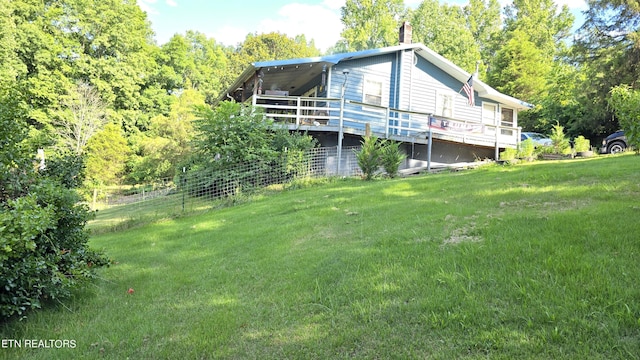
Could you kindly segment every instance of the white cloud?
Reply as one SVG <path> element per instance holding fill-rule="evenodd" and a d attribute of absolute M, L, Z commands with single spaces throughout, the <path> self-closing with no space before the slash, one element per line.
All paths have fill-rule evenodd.
<path fill-rule="evenodd" d="M 308 41 L 314 40 L 316 46 L 323 51 L 332 46 L 338 41 L 343 28 L 339 13 L 335 7 L 339 3 L 344 3 L 344 0 L 326 0 L 322 5 L 312 5 L 296 3 L 288 4 L 282 7 L 278 12 L 278 17 L 261 21 L 258 30 L 259 33 L 278 32 L 283 33 L 290 37 L 294 37 L 303 33 Z"/>
<path fill-rule="evenodd" d="M 247 29 L 240 27 L 228 26 L 224 26 L 216 31 L 207 35 L 213 38 L 216 42 L 224 44 L 230 46 L 235 46 L 244 41 L 246 37 L 251 31 Z"/>
<path fill-rule="evenodd" d="M 153 14 L 158 14 L 158 12 L 154 7 L 156 0 L 138 0 L 137 4 L 141 9 L 143 11 L 150 15 Z"/>
<path fill-rule="evenodd" d="M 174 0 L 166 0 L 166 4 L 169 6 L 174 7 L 178 6 L 177 2 Z"/>

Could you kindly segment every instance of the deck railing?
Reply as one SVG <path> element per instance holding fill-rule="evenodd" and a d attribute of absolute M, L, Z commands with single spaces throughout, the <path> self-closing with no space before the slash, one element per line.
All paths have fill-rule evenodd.
<path fill-rule="evenodd" d="M 425 140 L 430 130 L 435 138 L 451 141 L 478 145 L 504 147 L 516 147 L 520 136 L 520 128 L 443 117 L 424 112 L 401 110 L 349 100 L 343 101 L 339 98 L 300 97 L 265 95 L 258 95 L 251 98 L 254 105 L 265 109 L 265 115 L 273 119 L 278 123 L 287 124 L 294 128 L 308 127 L 323 127 L 327 131 L 337 131 L 342 126 L 344 133 L 362 133 L 367 123 L 375 136 L 410 141 L 417 138 Z"/>

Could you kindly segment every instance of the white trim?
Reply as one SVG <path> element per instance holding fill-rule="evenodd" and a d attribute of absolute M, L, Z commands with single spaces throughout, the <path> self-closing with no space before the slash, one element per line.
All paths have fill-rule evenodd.
<path fill-rule="evenodd" d="M 440 89 L 436 89 L 435 100 L 436 102 L 434 112 L 435 115 L 447 117 L 451 118 L 455 118 L 455 114 L 456 106 L 455 108 L 456 98 L 456 93 L 452 91 L 448 90 Z M 450 107 L 448 115 L 445 111 L 444 104 L 445 106 L 448 101 Z"/>
<path fill-rule="evenodd" d="M 376 106 L 383 107 L 389 107 L 389 94 L 388 83 L 384 77 L 370 74 L 364 74 L 363 78 L 361 91 L 363 103 L 369 103 Z M 374 83 L 379 84 L 380 88 L 380 103 L 378 104 L 367 101 L 367 92 L 365 91 L 367 88 L 367 83 Z M 364 110 L 380 112 L 381 110 L 378 108 L 373 108 L 363 107 Z M 368 94 L 374 96 L 379 96 L 376 94 Z"/>

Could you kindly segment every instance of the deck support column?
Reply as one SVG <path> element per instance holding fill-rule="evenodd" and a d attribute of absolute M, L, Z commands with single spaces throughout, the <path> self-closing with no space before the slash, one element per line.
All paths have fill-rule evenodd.
<path fill-rule="evenodd" d="M 344 120 L 344 115 L 345 99 L 343 94 L 340 105 L 339 122 L 338 140 L 337 153 L 337 175 L 339 176 L 341 172 L 341 168 L 342 152 L 344 132 L 343 128 Z M 344 89 L 343 92 L 344 94 Z"/>
<path fill-rule="evenodd" d="M 432 147 L 432 131 L 430 127 L 429 127 L 427 139 L 428 139 L 427 158 L 427 172 L 430 172 L 431 170 Z"/>
<path fill-rule="evenodd" d="M 500 126 L 496 126 L 495 146 L 495 161 L 498 161 L 499 159 L 499 142 L 500 130 L 501 132 Z"/>
<path fill-rule="evenodd" d="M 341 100 L 339 120 L 338 142 L 337 155 L 338 159 L 337 160 L 337 175 L 339 176 L 341 172 L 342 149 L 344 133 L 343 124 L 344 126 L 344 118 L 345 98 L 345 94 L 348 77 L 349 71 L 348 69 L 344 69 L 343 72 L 344 77 L 344 81 L 341 88 Z"/>

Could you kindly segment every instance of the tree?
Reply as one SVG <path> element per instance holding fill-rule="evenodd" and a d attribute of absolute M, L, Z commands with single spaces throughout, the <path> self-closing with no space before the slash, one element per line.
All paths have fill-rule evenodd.
<path fill-rule="evenodd" d="M 63 101 L 64 110 L 60 112 L 60 118 L 57 122 L 57 132 L 64 147 L 68 150 L 77 155 L 82 155 L 89 140 L 94 134 L 101 130 L 108 121 L 106 117 L 107 109 L 105 104 L 94 87 L 86 83 L 78 83 L 74 92 Z"/>
<path fill-rule="evenodd" d="M 248 64 L 252 62 L 294 58 L 301 58 L 318 56 L 321 52 L 313 46 L 313 43 L 306 43 L 303 37 L 298 36 L 297 39 L 290 38 L 283 34 L 275 32 L 264 34 L 248 34 L 244 42 L 236 49 L 236 53 L 244 64 Z"/>
<path fill-rule="evenodd" d="M 467 26 L 473 37 L 479 50 L 482 61 L 481 68 L 485 69 L 492 66 L 492 61 L 499 47 L 502 26 L 500 5 L 497 0 L 470 0 L 468 5 L 464 6 L 464 14 L 467 22 Z M 484 71 L 479 74 L 483 75 Z"/>
<path fill-rule="evenodd" d="M 156 93 L 145 91 L 154 85 L 156 66 L 152 56 L 154 47 L 151 28 L 146 16 L 134 2 L 122 0 L 67 0 L 63 2 L 50 0 L 39 2 L 24 0 L 13 0 L 12 5 L 12 18 L 16 26 L 17 58 L 23 65 L 26 72 L 19 78 L 20 85 L 24 90 L 30 106 L 29 123 L 43 133 L 50 133 L 52 121 L 65 105 L 60 102 L 67 95 L 73 93 L 73 89 L 79 81 L 89 84 L 94 87 L 107 106 L 114 111 L 113 118 L 125 122 L 129 127 L 143 129 L 148 123 L 148 119 L 156 114 L 157 104 L 163 102 L 156 98 L 144 100 L 144 95 Z"/>
<path fill-rule="evenodd" d="M 630 86 L 621 85 L 613 88 L 611 91 L 611 96 L 609 100 L 609 103 L 613 108 L 618 117 L 619 122 L 621 127 L 624 131 L 629 143 L 635 148 L 637 153 L 640 153 L 640 90 L 632 90 Z"/>
<path fill-rule="evenodd" d="M 542 53 L 545 57 L 552 61 L 556 59 L 554 58 L 567 47 L 565 41 L 569 38 L 574 19 L 567 6 L 563 5 L 560 11 L 554 0 L 514 0 L 511 5 L 505 6 L 505 41 L 509 40 L 510 34 L 518 30 L 527 35 L 529 41 L 533 43 Z"/>
<path fill-rule="evenodd" d="M 497 70 L 489 72 L 489 79 L 490 83 L 495 84 L 496 89 L 509 95 L 523 99 L 539 99 L 541 95 L 546 94 L 547 84 L 547 77 L 551 68 L 551 63 L 545 59 L 543 53 L 533 42 L 529 41 L 529 36 L 520 30 L 517 30 L 510 34 L 510 38 L 506 43 L 498 52 L 493 62 Z"/>
<path fill-rule="evenodd" d="M 200 91 L 205 97 L 206 103 L 212 103 L 223 89 L 224 85 L 228 82 L 226 71 L 228 66 L 227 59 L 223 46 L 217 44 L 215 40 L 207 38 L 204 34 L 192 31 L 187 31 L 185 36 L 176 34 L 167 43 L 162 46 L 158 62 L 163 69 L 163 76 L 166 80 L 166 89 L 173 92 L 191 88 Z"/>
<path fill-rule="evenodd" d="M 536 108 L 526 112 L 519 123 L 529 129 L 544 133 L 548 132 L 553 123 L 557 122 L 565 125 L 568 134 L 572 137 L 581 134 L 593 139 L 598 132 L 598 124 L 586 115 L 585 108 L 579 101 L 589 95 L 584 93 L 583 85 L 586 81 L 586 75 L 573 65 L 563 61 L 555 61 L 551 66 L 549 77 L 554 80 L 554 85 L 542 99 L 536 102 Z"/>
<path fill-rule="evenodd" d="M 17 48 L 16 33 L 16 27 L 14 19 L 12 16 L 12 0 L 0 0 L 0 61 L 3 65 L 0 69 L 0 84 L 11 81 L 16 81 L 16 76 L 20 73 L 25 72 L 17 58 L 16 52 Z"/>
<path fill-rule="evenodd" d="M 347 0 L 345 4 L 341 9 L 342 16 L 341 19 L 345 27 L 341 35 L 345 42 L 346 51 L 356 51 L 384 47 L 398 44 L 398 30 L 405 12 L 404 4 L 403 0 Z"/>
<path fill-rule="evenodd" d="M 537 105 L 536 110 L 523 113 L 520 117 L 519 123 L 526 129 L 539 129 L 543 126 L 548 126 L 554 122 L 541 116 L 550 115 L 544 112 L 540 105 L 545 104 L 549 105 L 549 90 L 555 86 L 556 81 L 553 77 L 553 64 L 561 60 L 566 48 L 565 42 L 573 22 L 573 17 L 565 5 L 558 11 L 557 5 L 551 0 L 514 0 L 512 4 L 505 8 L 505 25 L 501 39 L 502 43 L 493 60 L 487 76 L 489 85 L 507 94 Z"/>
<path fill-rule="evenodd" d="M 45 170 L 33 165 L 35 150 L 26 145 L 28 114 L 23 97 L 16 81 L 5 81 L 12 77 L 4 71 L 0 71 L 0 153 L 0 317 L 7 318 L 16 316 L 25 317 L 28 310 L 40 308 L 47 299 L 58 299 L 70 296 L 71 291 L 94 277 L 96 268 L 108 264 L 108 259 L 88 248 L 87 243 L 89 235 L 85 228 L 89 215 L 87 209 L 79 203 L 79 197 L 75 189 L 82 177 L 82 160 L 76 157 L 68 159 L 58 158 L 49 161 Z"/>
<path fill-rule="evenodd" d="M 86 174 L 87 180 L 94 184 L 107 185 L 117 184 L 121 181 L 125 168 L 125 162 L 130 152 L 126 139 L 122 135 L 122 129 L 117 125 L 112 123 L 106 125 L 102 131 L 98 133 L 90 139 L 87 145 L 87 149 Z"/>
<path fill-rule="evenodd" d="M 634 83 L 640 78 L 640 65 L 637 60 L 640 53 L 640 6 L 637 1 L 603 0 L 590 0 L 585 22 L 578 32 L 577 43 L 583 52 L 585 56 L 595 60 L 602 55 L 602 49 L 608 49 L 608 51 L 621 57 L 620 61 L 623 66 L 617 69 L 623 74 L 631 76 Z M 624 83 L 629 81 L 625 78 L 617 77 Z"/>
<path fill-rule="evenodd" d="M 186 90 L 177 97 L 168 116 L 159 115 L 152 119 L 150 131 L 146 135 L 141 135 L 133 142 L 136 153 L 132 160 L 133 164 L 128 178 L 136 182 L 157 180 L 165 178 L 174 178 L 178 167 L 186 162 L 191 153 L 191 143 L 194 133 L 193 122 L 195 118 L 194 109 L 198 106 L 205 106 L 204 95 L 194 90 Z"/>
<path fill-rule="evenodd" d="M 15 24 L 16 60 L 24 70 L 17 79 L 20 87 L 25 94 L 24 98 L 29 106 L 28 123 L 43 131 L 53 117 L 53 113 L 60 108 L 60 97 L 72 86 L 73 81 L 68 78 L 68 74 L 71 70 L 69 59 L 72 50 L 64 39 L 64 35 L 57 25 L 61 16 L 61 5 L 47 1 L 38 2 L 23 0 L 12 0 L 10 3 L 12 12 L 10 17 Z"/>
<path fill-rule="evenodd" d="M 248 34 L 244 42 L 232 51 L 228 51 L 228 66 L 226 70 L 227 75 L 222 82 L 225 88 L 230 85 L 238 75 L 242 73 L 248 65 L 254 62 L 282 59 L 302 58 L 318 56 L 321 51 L 314 47 L 313 42 L 309 43 L 302 37 L 298 36 L 296 39 L 288 37 L 284 34 L 273 32 L 265 34 Z"/>
<path fill-rule="evenodd" d="M 195 150 L 200 164 L 214 168 L 221 164 L 225 166 L 231 164 L 242 164 L 254 161 L 273 159 L 276 155 L 271 146 L 271 123 L 256 109 L 234 102 L 223 102 L 214 109 L 202 106 L 197 108 L 197 118 L 195 122 L 196 136 L 194 143 Z"/>
<path fill-rule="evenodd" d="M 474 72 L 477 60 L 481 60 L 480 51 L 467 24 L 464 14 L 461 8 L 457 6 L 441 5 L 438 0 L 424 0 L 415 11 L 412 11 L 410 17 L 413 30 L 413 42 L 420 42 L 469 72 Z"/>
<path fill-rule="evenodd" d="M 605 135 L 618 129 L 619 125 L 613 109 L 609 105 L 609 99 L 613 88 L 625 84 L 633 89 L 640 89 L 640 19 L 640 8 L 636 1 L 600 0 L 588 1 L 589 8 L 586 13 L 586 21 L 577 32 L 572 54 L 585 78 L 580 84 L 583 95 L 578 99 L 583 110 L 582 118 L 575 120 L 584 128 L 592 128 L 597 135 Z M 587 123 L 581 124 L 585 119 Z"/>

